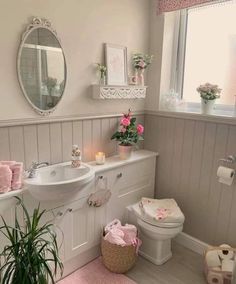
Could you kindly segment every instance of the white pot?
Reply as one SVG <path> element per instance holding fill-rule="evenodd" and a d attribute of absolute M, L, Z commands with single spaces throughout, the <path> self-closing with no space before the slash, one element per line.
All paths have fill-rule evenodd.
<path fill-rule="evenodd" d="M 132 153 L 132 150 L 133 146 L 130 146 L 118 145 L 118 150 L 120 159 L 125 160 L 130 158 Z"/>
<path fill-rule="evenodd" d="M 145 86 L 144 77 L 144 69 L 141 69 L 139 72 L 139 85 L 144 86 Z"/>
<path fill-rule="evenodd" d="M 213 108 L 214 108 L 215 100 L 207 100 L 201 99 L 201 106 L 202 114 L 212 114 Z"/>

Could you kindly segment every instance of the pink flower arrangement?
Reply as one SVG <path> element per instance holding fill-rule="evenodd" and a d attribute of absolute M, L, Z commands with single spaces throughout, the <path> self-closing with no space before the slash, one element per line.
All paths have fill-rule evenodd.
<path fill-rule="evenodd" d="M 120 124 L 125 127 L 129 126 L 130 124 L 130 118 L 125 117 L 124 116 L 121 120 Z"/>
<path fill-rule="evenodd" d="M 140 53 L 135 53 L 134 55 L 133 53 L 132 59 L 134 68 L 138 70 L 143 70 L 147 68 L 152 62 L 153 58 L 153 55 L 142 54 Z"/>
<path fill-rule="evenodd" d="M 222 89 L 219 88 L 218 85 L 210 84 L 211 83 L 207 83 L 203 85 L 201 85 L 195 90 L 200 93 L 200 97 L 205 101 L 214 100 L 220 98 L 220 94 L 222 90 Z"/>
<path fill-rule="evenodd" d="M 120 121 L 120 130 L 115 132 L 110 139 L 114 139 L 120 142 L 120 145 L 127 146 L 133 145 L 137 144 L 138 141 L 143 140 L 144 127 L 140 124 L 136 125 L 136 118 L 131 116 L 131 111 L 129 110 L 127 114 L 123 114 L 123 116 Z"/>

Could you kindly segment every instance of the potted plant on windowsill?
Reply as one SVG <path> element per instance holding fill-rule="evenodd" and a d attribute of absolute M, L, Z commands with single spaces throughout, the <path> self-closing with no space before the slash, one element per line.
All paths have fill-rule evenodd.
<path fill-rule="evenodd" d="M 201 85 L 197 88 L 197 90 L 200 94 L 201 100 L 201 109 L 203 114 L 211 114 L 213 109 L 214 104 L 216 99 L 220 98 L 220 94 L 222 90 L 217 86 L 219 85 L 214 85 L 209 83 L 205 83 L 207 84 Z"/>
<path fill-rule="evenodd" d="M 131 116 L 131 111 L 129 110 L 127 114 L 124 114 L 120 121 L 120 129 L 113 134 L 111 138 L 112 140 L 114 139 L 119 142 L 118 149 L 120 158 L 123 160 L 130 158 L 132 151 L 133 146 L 137 144 L 138 142 L 139 141 L 144 140 L 143 137 L 144 128 L 143 125 L 139 124 L 136 125 L 136 118 Z"/>
<path fill-rule="evenodd" d="M 0 255 L 3 261 L 0 268 L 1 278 L 1 283 L 4 284 L 37 284 L 42 284 L 55 283 L 54 278 L 56 275 L 59 268 L 62 276 L 63 265 L 59 257 L 58 251 L 58 247 L 56 238 L 56 234 L 53 229 L 53 224 L 49 223 L 42 223 L 42 220 L 45 210 L 40 212 L 39 207 L 34 210 L 32 218 L 20 199 L 16 197 L 19 201 L 24 213 L 24 223 L 20 224 L 17 217 L 17 208 L 15 215 L 15 226 L 9 226 L 2 216 L 3 225 L 0 228 L 0 232 L 6 237 L 8 241 Z"/>

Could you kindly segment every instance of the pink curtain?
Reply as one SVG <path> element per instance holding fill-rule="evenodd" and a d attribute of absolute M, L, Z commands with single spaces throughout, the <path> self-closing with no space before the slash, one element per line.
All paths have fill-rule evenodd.
<path fill-rule="evenodd" d="M 202 4 L 210 2 L 219 2 L 215 0 L 158 0 L 158 5 L 157 10 L 158 14 L 165 12 L 169 12 L 172 11 L 186 8 Z"/>

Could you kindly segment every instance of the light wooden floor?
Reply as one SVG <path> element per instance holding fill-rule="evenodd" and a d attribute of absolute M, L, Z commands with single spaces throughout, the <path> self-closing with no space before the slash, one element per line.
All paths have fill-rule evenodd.
<path fill-rule="evenodd" d="M 206 284 L 206 282 L 203 273 L 203 257 L 181 246 L 174 244 L 173 249 L 173 257 L 168 262 L 161 266 L 157 266 L 140 257 L 139 258 L 135 267 L 127 273 L 127 276 L 134 280 L 139 284 Z"/>

